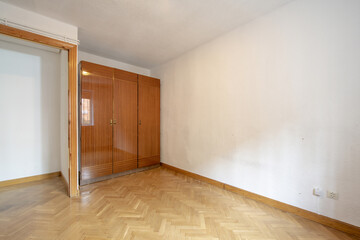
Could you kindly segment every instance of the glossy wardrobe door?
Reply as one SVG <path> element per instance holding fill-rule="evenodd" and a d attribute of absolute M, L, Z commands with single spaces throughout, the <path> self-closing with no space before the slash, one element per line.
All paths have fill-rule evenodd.
<path fill-rule="evenodd" d="M 113 75 L 113 69 L 98 65 L 86 62 L 82 62 L 81 69 L 81 117 L 81 171 L 80 180 L 86 180 L 107 175 L 112 174 L 112 124 L 111 124 L 113 109 L 112 89 Z"/>
<path fill-rule="evenodd" d="M 153 78 L 139 75 L 138 78 L 138 102 L 138 117 L 139 121 L 138 126 L 138 167 L 143 167 L 152 165 L 160 163 L 160 80 Z"/>
<path fill-rule="evenodd" d="M 138 168 L 137 167 L 137 74 L 115 69 L 114 75 L 113 94 L 114 99 L 113 134 L 113 173 L 117 173 Z"/>

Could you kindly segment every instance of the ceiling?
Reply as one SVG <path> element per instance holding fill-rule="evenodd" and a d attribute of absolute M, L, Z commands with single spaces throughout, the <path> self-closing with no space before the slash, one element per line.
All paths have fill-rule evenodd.
<path fill-rule="evenodd" d="M 79 27 L 80 50 L 143 67 L 150 68 L 156 66 L 174 58 L 239 26 L 278 7 L 292 0 L 59 0 L 0 0 L 5 2 Z"/>

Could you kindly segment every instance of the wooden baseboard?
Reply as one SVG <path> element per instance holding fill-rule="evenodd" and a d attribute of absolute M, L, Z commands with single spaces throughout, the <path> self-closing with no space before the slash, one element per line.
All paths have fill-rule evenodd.
<path fill-rule="evenodd" d="M 14 185 L 22 183 L 24 183 L 41 180 L 50 178 L 55 177 L 57 177 L 61 175 L 61 172 L 52 172 L 54 173 L 50 173 L 33 176 L 21 178 L 11 180 L 1 181 L 0 183 L 0 187 L 2 187 Z"/>
<path fill-rule="evenodd" d="M 62 181 L 66 187 L 67 194 L 69 197 L 69 185 L 62 173 L 61 171 L 60 173 L 60 177 Z"/>
<path fill-rule="evenodd" d="M 193 178 L 213 185 L 224 189 L 232 192 L 240 194 L 248 198 L 258 201 L 275 208 L 300 216 L 304 218 L 338 230 L 346 233 L 354 235 L 360 237 L 360 227 L 355 226 L 344 222 L 321 215 L 299 208 L 288 204 L 253 193 L 230 185 L 196 174 L 161 162 L 161 166 L 174 171 Z"/>

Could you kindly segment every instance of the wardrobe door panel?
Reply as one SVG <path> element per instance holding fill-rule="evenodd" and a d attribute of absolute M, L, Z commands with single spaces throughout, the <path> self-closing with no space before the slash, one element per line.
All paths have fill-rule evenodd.
<path fill-rule="evenodd" d="M 114 123 L 113 127 L 114 131 L 113 158 L 113 172 L 116 173 L 125 171 L 137 168 L 137 75 L 132 73 L 118 70 L 115 70 L 114 87 Z"/>
<path fill-rule="evenodd" d="M 139 120 L 138 127 L 138 167 L 143 167 L 155 164 L 160 163 L 160 80 L 158 79 L 148 77 L 139 75 L 138 84 L 139 89 L 138 98 L 138 116 Z"/>
<path fill-rule="evenodd" d="M 112 69 L 93 64 L 82 62 L 81 91 L 81 175 L 81 180 L 85 180 L 112 174 L 112 125 L 109 123 L 112 118 L 112 77 L 108 78 L 112 75 Z M 102 74 L 103 76 L 97 74 Z"/>

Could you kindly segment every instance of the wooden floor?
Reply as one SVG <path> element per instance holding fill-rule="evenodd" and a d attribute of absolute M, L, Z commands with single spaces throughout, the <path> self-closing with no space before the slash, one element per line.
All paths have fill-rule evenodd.
<path fill-rule="evenodd" d="M 60 178 L 56 178 L 35 182 L 0 188 L 0 239 L 153 239 L 245 239 L 249 240 L 254 239 L 301 239 L 305 240 L 338 239 L 344 240 L 351 239 L 358 239 L 321 225 L 281 211 L 222 189 L 203 183 L 162 168 L 155 169 L 81 187 L 81 196 L 70 200 L 65 194 L 65 189 Z"/>

